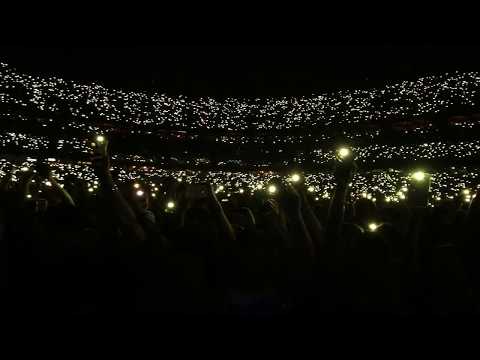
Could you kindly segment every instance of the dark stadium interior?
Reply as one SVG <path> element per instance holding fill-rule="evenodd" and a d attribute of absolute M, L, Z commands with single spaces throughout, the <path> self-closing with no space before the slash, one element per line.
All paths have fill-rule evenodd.
<path fill-rule="evenodd" d="M 15 314 L 116 313 L 206 314 L 250 318 L 341 313 L 392 313 L 400 315 L 478 313 L 480 309 L 479 227 L 480 205 L 480 82 L 479 47 L 429 43 L 422 45 L 319 45 L 306 46 L 186 46 L 73 48 L 11 47 L 0 49 L 0 236 L 6 272 L 4 286 L 10 291 L 4 306 Z"/>

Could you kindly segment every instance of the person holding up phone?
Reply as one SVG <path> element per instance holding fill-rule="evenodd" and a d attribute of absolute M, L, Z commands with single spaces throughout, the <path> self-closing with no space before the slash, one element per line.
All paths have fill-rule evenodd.
<path fill-rule="evenodd" d="M 92 156 L 91 160 L 94 171 L 99 180 L 99 187 L 102 195 L 101 199 L 104 200 L 107 209 L 110 209 L 115 221 L 124 235 L 124 238 L 136 242 L 144 242 L 146 239 L 146 234 L 137 217 L 134 211 L 119 190 L 113 179 L 110 169 L 110 160 L 108 154 L 108 139 L 103 135 L 97 135 L 95 139 L 90 144 L 92 148 Z"/>

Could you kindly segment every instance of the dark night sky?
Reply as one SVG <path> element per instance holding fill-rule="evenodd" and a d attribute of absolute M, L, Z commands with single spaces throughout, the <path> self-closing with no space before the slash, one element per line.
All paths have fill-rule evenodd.
<path fill-rule="evenodd" d="M 96 80 L 107 86 L 131 89 L 155 89 L 161 92 L 198 96 L 207 95 L 222 96 L 305 95 L 342 88 L 381 86 L 385 81 L 413 79 L 419 76 L 457 70 L 480 70 L 478 61 L 479 47 L 451 46 L 441 46 L 434 44 L 413 46 L 384 45 L 380 46 L 262 46 L 231 46 L 227 47 L 199 46 L 107 48 L 0 48 L 0 59 L 22 71 L 41 74 L 57 75 L 67 79 L 86 81 Z"/>

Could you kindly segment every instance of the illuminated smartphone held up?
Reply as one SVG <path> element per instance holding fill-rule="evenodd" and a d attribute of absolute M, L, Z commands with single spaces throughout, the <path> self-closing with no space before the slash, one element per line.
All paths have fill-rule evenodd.
<path fill-rule="evenodd" d="M 106 136 L 102 135 L 96 135 L 90 145 L 91 145 L 93 151 L 93 155 L 104 157 L 108 156 L 107 155 L 108 140 L 107 140 Z"/>
<path fill-rule="evenodd" d="M 427 173 L 419 170 L 414 172 L 410 176 L 410 184 L 409 197 L 410 203 L 414 206 L 422 206 L 422 207 L 427 205 L 430 191 L 431 180 L 431 176 Z"/>

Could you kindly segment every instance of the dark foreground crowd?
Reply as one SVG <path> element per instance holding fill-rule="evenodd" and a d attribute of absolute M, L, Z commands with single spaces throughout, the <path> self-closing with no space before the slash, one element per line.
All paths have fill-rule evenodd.
<path fill-rule="evenodd" d="M 278 191 L 270 197 L 264 192 L 231 195 L 226 202 L 220 201 L 214 188 L 206 184 L 188 185 L 174 181 L 165 184 L 154 199 L 143 182 L 119 183 L 111 173 L 108 156 L 93 157 L 92 165 L 98 178 L 98 189 L 92 194 L 84 181 L 68 176 L 61 187 L 46 167 L 16 173 L 19 181 L 11 182 L 12 173 L 7 172 L 1 184 L 0 226 L 2 287 L 6 290 L 1 302 L 10 314 L 146 313 L 248 317 L 274 317 L 331 313 L 393 313 L 402 315 L 476 313 L 480 310 L 480 205 L 480 196 L 473 197 L 471 204 L 455 200 L 439 202 L 436 207 L 428 207 L 428 180 L 421 184 L 412 182 L 406 201 L 398 203 L 374 202 L 364 198 L 352 204 L 346 200 L 355 165 L 353 161 L 338 162 L 335 172 L 336 188 L 331 201 L 314 201 L 302 184 L 276 184 Z"/>

